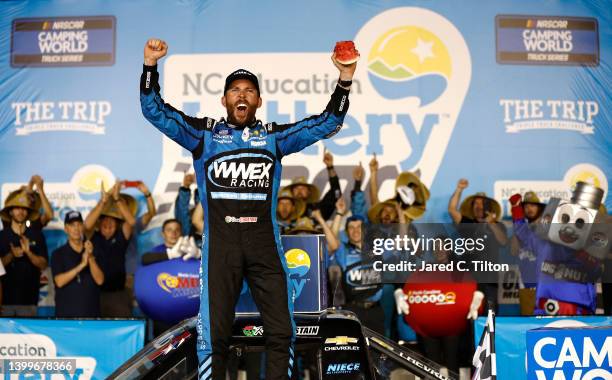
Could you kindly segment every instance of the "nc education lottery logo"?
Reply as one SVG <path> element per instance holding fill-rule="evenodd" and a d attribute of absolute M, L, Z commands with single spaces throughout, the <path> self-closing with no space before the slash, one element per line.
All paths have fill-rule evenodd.
<path fill-rule="evenodd" d="M 559 198 L 566 201 L 570 199 L 573 188 L 577 182 L 584 182 L 600 188 L 604 191 L 603 199 L 606 199 L 608 191 L 608 178 L 598 166 L 588 163 L 580 163 L 569 168 L 561 180 L 549 180 L 545 181 L 529 180 L 504 180 L 496 181 L 494 185 L 494 198 L 501 202 L 504 215 L 510 216 L 510 208 L 508 198 L 515 193 L 523 194 L 528 191 L 534 191 L 542 203 L 547 203 L 550 198 Z"/>
<path fill-rule="evenodd" d="M 311 261 L 308 253 L 301 249 L 294 248 L 289 250 L 285 254 L 290 279 L 292 283 L 295 294 L 293 295 L 296 299 L 300 296 L 306 284 L 310 279 L 305 278 L 311 267 Z"/>
<path fill-rule="evenodd" d="M 55 342 L 46 335 L 38 334 L 10 334 L 0 334 L 0 362 L 2 379 L 9 379 L 13 380 L 29 378 L 36 378 L 56 380 L 71 379 L 88 380 L 93 378 L 97 363 L 96 359 L 92 357 L 58 356 Z M 68 370 L 53 369 L 57 364 L 57 368 L 62 366 Z"/>
<path fill-rule="evenodd" d="M 402 7 L 385 11 L 373 17 L 363 25 L 354 38 L 357 48 L 361 53 L 350 96 L 350 107 L 342 129 L 333 137 L 295 154 L 283 158 L 284 171 L 306 173 L 310 180 L 321 170 L 322 143 L 334 156 L 336 166 L 367 162 L 375 152 L 381 167 L 391 165 L 399 171 L 420 169 L 422 181 L 429 187 L 443 158 L 471 80 L 471 58 L 466 42 L 456 27 L 444 17 L 432 11 L 415 7 Z M 330 57 L 335 41 L 329 41 L 329 46 L 321 46 L 321 52 L 251 53 L 171 55 L 163 60 L 162 86 L 165 100 L 190 115 L 212 117 L 218 119 L 227 113 L 220 103 L 225 79 L 232 67 L 243 67 L 258 75 L 263 103 L 256 116 L 264 122 L 290 123 L 323 112 L 338 79 L 338 72 L 331 62 Z M 164 137 L 162 167 L 155 188 L 156 194 L 164 191 L 173 176 L 176 162 L 191 164 L 191 156 L 175 143 Z M 382 196 L 393 190 L 382 185 Z M 270 47 L 254 46 L 265 52 Z"/>
<path fill-rule="evenodd" d="M 107 168 L 101 165 L 86 165 L 78 169 L 67 182 L 59 182 L 45 181 L 44 187 L 46 195 L 54 209 L 55 218 L 49 224 L 46 228 L 63 230 L 64 226 L 64 217 L 67 212 L 71 210 L 76 210 L 81 212 L 85 216 L 96 204 L 100 197 L 100 190 L 102 185 L 107 190 L 111 188 L 115 182 L 115 178 L 112 172 Z M 0 202 L 4 202 L 8 194 L 27 183 L 3 183 L 0 189 Z"/>

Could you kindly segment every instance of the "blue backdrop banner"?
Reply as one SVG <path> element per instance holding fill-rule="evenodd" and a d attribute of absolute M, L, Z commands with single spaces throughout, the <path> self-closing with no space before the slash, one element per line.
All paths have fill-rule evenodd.
<path fill-rule="evenodd" d="M 25 378 L 77 379 L 81 380 L 105 378 L 127 360 L 144 347 L 145 322 L 141 320 L 111 321 L 75 320 L 16 319 L 0 319 L 0 360 L 3 364 L 3 377 L 9 373 Z M 63 371 L 43 368 L 56 363 L 72 367 L 72 369 Z M 32 366 L 19 370 L 22 362 L 39 363 Z"/>
<path fill-rule="evenodd" d="M 612 326 L 612 316 L 598 316 L 584 317 L 577 316 L 573 317 L 495 317 L 495 345 L 497 362 L 497 375 L 499 380 L 528 380 L 527 373 L 528 353 L 527 355 L 528 330 L 547 327 L 552 328 L 571 328 L 575 329 L 599 326 Z M 474 326 L 475 345 L 477 345 L 487 319 L 482 317 L 475 321 Z M 567 379 L 573 378 L 567 375 Z"/>

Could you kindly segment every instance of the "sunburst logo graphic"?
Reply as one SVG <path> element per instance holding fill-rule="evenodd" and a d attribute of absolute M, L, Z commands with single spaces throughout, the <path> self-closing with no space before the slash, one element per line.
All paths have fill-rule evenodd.
<path fill-rule="evenodd" d="M 447 47 L 435 34 L 424 28 L 413 26 L 403 26 L 391 29 L 384 33 L 374 42 L 368 57 L 368 75 L 373 86 L 381 96 L 390 99 L 400 99 L 410 97 L 418 97 L 423 105 L 429 104 L 440 96 L 446 89 L 452 73 L 451 59 Z"/>

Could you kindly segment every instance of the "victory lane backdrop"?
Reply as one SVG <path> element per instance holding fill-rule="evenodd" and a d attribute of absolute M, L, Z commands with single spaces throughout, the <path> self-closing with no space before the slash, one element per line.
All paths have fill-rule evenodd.
<path fill-rule="evenodd" d="M 264 121 L 291 122 L 322 110 L 338 76 L 329 58 L 335 41 L 354 40 L 361 55 L 351 94 L 351 107 L 343 128 L 335 137 L 284 159 L 284 179 L 303 174 L 323 187 L 326 177 L 321 160 L 324 146 L 332 153 L 344 187 L 350 180 L 350 168 L 360 161 L 365 164 L 375 152 L 381 167 L 381 200 L 392 195 L 395 175 L 403 170 L 420 171 L 423 182 L 432 191 L 424 221 L 449 221 L 445 207 L 459 177 L 471 180 L 464 196 L 483 190 L 502 202 L 506 214 L 508 195 L 534 189 L 544 202 L 551 196 L 568 197 L 570 186 L 580 179 L 604 188 L 606 205 L 611 208 L 607 174 L 612 172 L 609 81 L 610 69 L 610 14 L 607 1 L 544 2 L 498 1 L 313 1 L 297 4 L 271 1 L 239 2 L 181 0 L 171 1 L 135 1 L 125 2 L 21 1 L 0 3 L 0 27 L 4 37 L 0 42 L 0 143 L 0 198 L 36 174 L 44 176 L 46 191 L 58 214 L 49 227 L 60 230 L 64 214 L 69 207 L 88 212 L 97 202 L 101 181 L 108 189 L 116 179 L 142 180 L 152 189 L 159 212 L 143 239 L 142 250 L 159 243 L 158 226 L 171 215 L 176 192 L 191 161 L 186 152 L 151 127 L 141 115 L 137 92 L 145 40 L 153 36 L 169 42 L 169 56 L 159 62 L 164 99 L 189 115 L 225 117 L 220 101 L 225 75 L 241 66 L 259 75 L 264 103 L 257 116 Z M 56 233 L 49 248 L 59 245 L 64 234 Z"/>

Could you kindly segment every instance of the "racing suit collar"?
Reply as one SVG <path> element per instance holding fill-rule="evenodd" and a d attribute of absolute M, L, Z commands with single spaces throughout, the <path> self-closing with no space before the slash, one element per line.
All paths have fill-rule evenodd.
<path fill-rule="evenodd" d="M 262 124 L 261 120 L 257 119 L 252 123 L 248 125 L 242 126 L 237 126 L 228 122 L 225 118 L 221 118 L 220 121 L 220 122 L 225 124 L 230 128 L 236 130 L 241 130 L 247 127 L 250 129 L 251 129 L 257 126 L 258 125 Z"/>

